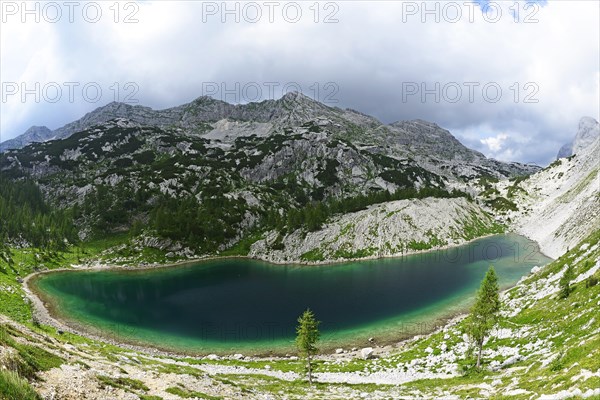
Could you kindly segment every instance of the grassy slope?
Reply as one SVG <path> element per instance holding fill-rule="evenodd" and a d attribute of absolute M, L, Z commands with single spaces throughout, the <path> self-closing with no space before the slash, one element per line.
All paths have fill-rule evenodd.
<path fill-rule="evenodd" d="M 47 253 L 38 249 L 28 248 L 11 250 L 13 263 L 9 264 L 0 258 L 0 313 L 8 316 L 15 321 L 23 323 L 31 322 L 31 310 L 28 302 L 24 297 L 24 292 L 19 281 L 28 275 L 39 270 L 63 268 L 93 260 L 103 260 L 109 258 L 114 258 L 114 248 L 127 241 L 127 235 L 123 235 L 87 243 L 84 248 L 71 247 L 68 251 Z"/>
<path fill-rule="evenodd" d="M 130 351 L 69 334 L 60 335 L 51 327 L 36 327 L 31 321 L 31 313 L 16 278 L 24 276 L 33 271 L 32 264 L 52 268 L 77 262 L 82 256 L 78 252 L 64 253 L 45 261 L 37 259 L 30 250 L 16 251 L 14 267 L 2 264 L 4 273 L 0 272 L 0 313 L 21 324 L 3 329 L 0 350 L 0 362 L 7 364 L 7 355 L 12 354 L 22 367 L 19 371 L 38 386 L 37 376 L 63 363 L 84 365 L 92 360 L 101 360 L 106 369 L 98 374 L 97 387 L 113 386 L 113 390 L 145 396 L 166 396 L 169 392 L 145 388 L 152 387 L 147 381 L 127 380 L 123 371 L 142 370 L 165 374 L 180 382 L 190 382 L 191 377 L 209 382 L 207 387 L 181 388 L 182 393 L 212 393 L 216 396 L 223 391 L 252 399 L 262 393 L 272 393 L 277 398 L 285 394 L 295 398 L 354 398 L 366 392 L 371 398 L 410 395 L 433 397 L 459 396 L 528 398 L 578 389 L 583 392 L 600 387 L 600 321 L 598 315 L 600 304 L 600 285 L 586 287 L 585 280 L 574 284 L 574 292 L 566 299 L 558 299 L 557 293 L 549 293 L 544 297 L 537 294 L 556 286 L 561 273 L 567 264 L 575 265 L 576 277 L 595 267 L 600 257 L 600 232 L 596 232 L 578 246 L 537 273 L 529 275 L 517 286 L 504 295 L 504 314 L 499 333 L 485 345 L 485 371 L 455 374 L 456 370 L 469 369 L 472 363 L 462 332 L 464 322 L 460 321 L 434 334 L 409 341 L 396 353 L 377 360 L 350 360 L 339 362 L 323 359 L 317 362 L 316 372 L 352 372 L 375 373 L 404 371 L 442 374 L 448 377 L 413 381 L 398 386 L 366 384 L 320 384 L 310 387 L 298 380 L 290 382 L 259 374 L 221 374 L 208 378 L 201 369 L 208 364 L 239 366 L 264 370 L 268 364 L 271 371 L 291 371 L 302 374 L 302 365 L 299 361 L 281 360 L 254 360 L 250 361 L 191 359 L 178 360 L 183 362 L 175 365 L 171 359 L 159 359 L 136 354 L 138 362 L 121 362 L 122 354 L 132 355 Z M 0 391 L 23 384 L 4 372 L 0 380 Z M 87 250 L 83 257 L 99 257 L 106 247 L 106 243 L 98 243 Z M 76 350 L 65 349 L 66 343 L 75 346 Z"/>

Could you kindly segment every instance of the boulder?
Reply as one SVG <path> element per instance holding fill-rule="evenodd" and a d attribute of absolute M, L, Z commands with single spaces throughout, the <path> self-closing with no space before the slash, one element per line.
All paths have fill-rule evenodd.
<path fill-rule="evenodd" d="M 502 363 L 501 367 L 504 368 L 508 366 L 512 365 L 521 360 L 522 358 L 519 354 L 511 356 Z"/>
<path fill-rule="evenodd" d="M 361 357 L 366 360 L 372 358 L 373 354 L 373 348 L 371 347 L 366 347 L 368 348 L 363 348 L 361 351 Z"/>

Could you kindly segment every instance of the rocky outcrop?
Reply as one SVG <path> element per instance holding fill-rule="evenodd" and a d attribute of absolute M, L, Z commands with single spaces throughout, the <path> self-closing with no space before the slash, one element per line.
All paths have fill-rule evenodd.
<path fill-rule="evenodd" d="M 558 152 L 557 159 L 569 157 L 570 156 L 579 153 L 594 143 L 594 142 L 600 135 L 600 126 L 598 121 L 590 117 L 582 117 L 579 122 L 578 131 L 574 140 L 570 143 L 564 145 Z"/>
<path fill-rule="evenodd" d="M 519 211 L 509 211 L 507 215 L 516 231 L 538 242 L 543 252 L 555 259 L 593 232 L 600 229 L 600 176 L 599 171 L 600 137 L 596 136 L 590 143 L 589 138 L 593 136 L 598 123 L 588 124 L 591 119 L 583 118 L 580 124 L 579 139 L 575 141 L 577 150 L 572 157 L 559 159 L 543 170 L 518 183 L 507 181 L 498 184 L 500 192 L 517 204 Z"/>
<path fill-rule="evenodd" d="M 299 230 L 281 238 L 277 232 L 272 232 L 264 239 L 257 242 L 251 247 L 250 256 L 278 263 L 302 262 L 315 263 L 326 261 L 340 261 L 348 259 L 398 256 L 424 250 L 462 244 L 469 240 L 487 233 L 498 232 L 498 228 L 492 218 L 474 203 L 464 198 L 452 199 L 427 198 L 420 200 L 399 200 L 372 206 L 365 210 L 338 216 L 318 231 L 306 233 Z"/>
<path fill-rule="evenodd" d="M 427 169 L 447 177 L 457 177 L 467 180 L 481 176 L 489 176 L 501 179 L 510 176 L 531 174 L 539 170 L 538 166 L 531 164 L 526 164 L 515 162 L 503 162 L 485 157 L 482 153 L 468 148 L 461 143 L 447 130 L 433 123 L 417 119 L 409 121 L 399 121 L 390 125 L 390 133 L 386 138 L 386 146 L 393 148 L 397 152 L 402 152 L 404 148 L 408 148 L 411 156 Z"/>
<path fill-rule="evenodd" d="M 45 126 L 32 126 L 24 133 L 16 138 L 7 140 L 1 143 L 0 144 L 0 152 L 15 148 L 20 148 L 24 147 L 29 144 L 35 142 L 42 142 L 53 139 L 55 137 L 53 132 Z"/>

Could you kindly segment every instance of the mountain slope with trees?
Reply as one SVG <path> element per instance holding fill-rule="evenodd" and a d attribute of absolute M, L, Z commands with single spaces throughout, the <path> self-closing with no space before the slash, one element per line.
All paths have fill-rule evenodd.
<path fill-rule="evenodd" d="M 437 173 L 404 144 L 414 157 L 397 157 L 325 129 L 326 122 L 297 125 L 280 134 L 244 134 L 244 129 L 251 126 L 260 133 L 265 126 L 247 122 L 224 121 L 208 135 L 165 127 L 147 126 L 118 118 L 71 135 L 64 140 L 49 141 L 6 152 L 0 156 L 0 206 L 3 236 L 0 261 L 0 393 L 23 399 L 48 398 L 106 399 L 235 398 L 259 399 L 270 398 L 344 399 L 357 398 L 596 398 L 600 396 L 600 321 L 596 315 L 600 302 L 600 230 L 595 224 L 598 205 L 596 146 L 529 176 L 497 181 L 503 173 L 481 174 L 470 180 L 455 173 Z M 459 316 L 428 335 L 416 331 L 417 336 L 392 346 L 378 346 L 377 338 L 364 344 L 373 352 L 349 351 L 315 355 L 311 360 L 312 387 L 305 382 L 305 362 L 294 355 L 278 357 L 246 357 L 242 355 L 191 357 L 159 354 L 83 337 L 52 325 L 21 281 L 35 271 L 119 260 L 146 262 L 156 246 L 174 252 L 190 249 L 190 254 L 224 250 L 221 254 L 244 254 L 266 239 L 276 239 L 268 246 L 289 246 L 286 236 L 310 237 L 333 227 L 346 228 L 340 221 L 397 211 L 405 229 L 410 226 L 401 211 L 430 212 L 438 203 L 442 222 L 445 209 L 470 210 L 481 218 L 478 228 L 496 227 L 496 217 L 510 227 L 540 240 L 543 249 L 550 248 L 560 252 L 554 262 L 536 268 L 500 296 L 500 312 L 481 342 L 481 366 L 477 368 L 477 341 L 469 335 L 470 319 Z M 463 235 L 484 233 L 463 224 Z M 431 135 L 443 134 L 433 127 Z"/>
<path fill-rule="evenodd" d="M 251 243 L 267 233 L 275 231 L 284 236 L 297 230 L 314 231 L 345 214 L 366 209 L 370 205 L 402 199 L 470 197 L 472 177 L 495 177 L 521 176 L 537 170 L 533 166 L 495 161 L 463 146 L 447 131 L 426 121 L 408 121 L 385 125 L 373 118 L 355 111 L 328 107 L 295 92 L 280 99 L 242 105 L 234 105 L 204 97 L 182 106 L 158 111 L 143 107 L 111 103 L 52 133 L 54 140 L 33 143 L 21 149 L 8 150 L 0 154 L 0 174 L 13 183 L 28 182 L 37 186 L 47 204 L 62 215 L 68 215 L 78 234 L 64 232 L 63 242 L 73 243 L 75 238 L 84 241 L 126 232 L 146 243 L 149 236 L 171 244 L 157 246 L 162 250 L 187 248 L 186 257 L 218 253 L 238 247 L 238 254 L 247 254 Z M 8 232 L 10 242 L 20 240 L 14 233 Z"/>

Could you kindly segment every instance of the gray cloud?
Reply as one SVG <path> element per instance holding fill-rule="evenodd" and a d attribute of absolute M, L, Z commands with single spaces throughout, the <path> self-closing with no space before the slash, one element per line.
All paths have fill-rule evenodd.
<path fill-rule="evenodd" d="M 232 16 L 223 24 L 219 14 L 203 17 L 203 2 L 142 2 L 135 16 L 140 22 L 131 24 L 115 23 L 106 2 L 100 22 L 91 24 L 79 17 L 72 23 L 21 22 L 12 16 L 2 25 L 2 82 L 35 84 L 79 82 L 73 103 L 69 101 L 65 88 L 59 102 L 51 103 L 28 96 L 24 103 L 15 95 L 2 102 L 1 140 L 12 138 L 35 124 L 56 128 L 111 100 L 122 100 L 133 91 L 124 85 L 131 81 L 140 90 L 133 96 L 140 104 L 163 108 L 185 103 L 201 95 L 211 81 L 235 90 L 236 95 L 214 94 L 229 101 L 247 101 L 241 90 L 247 83 L 262 88 L 262 98 L 271 97 L 268 84 L 279 83 L 272 97 L 280 97 L 285 83 L 298 82 L 305 93 L 331 105 L 354 108 L 387 122 L 417 118 L 433 121 L 450 130 L 467 145 L 496 158 L 545 164 L 552 160 L 560 146 L 573 138 L 579 118 L 586 114 L 598 119 L 599 75 L 599 3 L 582 1 L 555 1 L 534 12 L 538 23 L 515 23 L 507 8 L 514 3 L 499 3 L 505 11 L 496 24 L 485 20 L 477 7 L 472 23 L 467 16 L 469 8 L 458 2 L 463 15 L 455 24 L 444 20 L 443 11 L 437 24 L 434 15 L 422 15 L 421 2 L 344 2 L 320 3 L 319 24 L 309 3 L 302 3 L 303 17 L 296 23 L 288 22 L 276 11 L 273 23 L 268 22 L 263 2 L 263 19 L 260 23 L 234 22 Z M 104 94 L 95 104 L 84 100 L 80 87 L 95 81 Z M 487 83 L 501 88 L 502 94 L 496 103 L 485 98 L 480 89 Z M 439 84 L 439 102 L 432 93 L 422 99 L 421 84 L 430 90 Z M 323 18 L 334 10 L 338 23 L 322 23 Z M 468 82 L 477 83 L 473 99 L 469 101 Z M 537 88 L 531 104 L 523 100 Z M 406 91 L 416 86 L 420 92 L 411 95 Z M 462 89 L 462 96 L 456 100 L 456 86 Z M 433 7 L 437 4 L 441 11 L 446 3 L 426 3 Z M 521 2 L 521 20 L 527 15 Z M 130 10 L 121 9 L 120 20 Z M 513 98 L 518 85 L 519 99 Z"/>

